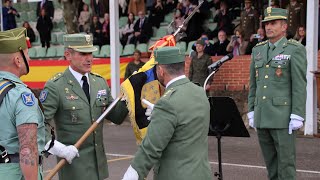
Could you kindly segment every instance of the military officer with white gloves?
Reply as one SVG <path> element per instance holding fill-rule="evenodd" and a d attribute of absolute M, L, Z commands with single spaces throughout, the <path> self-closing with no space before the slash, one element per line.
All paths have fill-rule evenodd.
<path fill-rule="evenodd" d="M 306 51 L 305 47 L 295 40 L 287 40 L 285 36 L 287 29 L 287 11 L 284 9 L 268 7 L 264 12 L 265 16 L 263 22 L 265 26 L 266 34 L 268 40 L 258 44 L 253 48 L 252 53 L 250 71 L 250 84 L 248 100 L 248 117 L 250 126 L 257 128 L 258 137 L 268 172 L 268 176 L 270 180 L 294 180 L 296 177 L 295 154 L 295 148 L 296 130 L 302 127 L 305 116 L 306 98 L 306 72 L 307 66 Z"/>
<path fill-rule="evenodd" d="M 107 161 L 104 148 L 103 139 L 103 123 L 99 123 L 97 128 L 84 142 L 78 150 L 73 146 L 77 141 L 104 111 L 108 105 L 112 103 L 113 99 L 109 88 L 104 78 L 91 72 L 93 61 L 92 53 L 98 49 L 92 45 L 92 36 L 84 34 L 69 34 L 64 36 L 65 53 L 64 53 L 66 60 L 70 62 L 70 65 L 64 72 L 56 74 L 52 79 L 47 82 L 44 89 L 40 94 L 40 100 L 43 106 L 46 121 L 54 120 L 56 127 L 57 138 L 52 145 L 50 140 L 46 145 L 46 149 L 52 154 L 67 160 L 69 164 L 65 165 L 59 173 L 59 180 L 102 180 L 108 177 L 108 172 Z M 119 101 L 106 118 L 117 124 L 121 124 L 126 116 L 128 112 L 125 101 Z"/>
<path fill-rule="evenodd" d="M 146 176 L 152 167 L 154 171 L 154 180 L 210 180 L 212 179 L 208 156 L 208 134 L 210 118 L 210 106 L 205 91 L 200 87 L 192 83 L 184 74 L 185 56 L 177 47 L 164 47 L 154 50 L 154 56 L 155 56 L 157 75 L 159 82 L 166 87 L 166 91 L 156 104 L 154 105 L 147 133 L 140 146 L 135 156 L 124 176 L 122 180 L 143 180 Z M 153 108 L 149 104 L 148 109 Z M 147 110 L 146 115 L 151 112 Z"/>

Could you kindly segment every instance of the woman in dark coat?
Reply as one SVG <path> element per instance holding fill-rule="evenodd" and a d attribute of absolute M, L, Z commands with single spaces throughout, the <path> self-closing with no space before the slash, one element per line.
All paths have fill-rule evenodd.
<path fill-rule="evenodd" d="M 23 27 L 27 29 L 27 37 L 29 37 L 29 40 L 31 43 L 35 41 L 35 34 L 33 30 L 28 21 L 25 21 L 22 26 Z"/>
<path fill-rule="evenodd" d="M 48 49 L 50 47 L 51 35 L 51 31 L 53 27 L 52 21 L 50 17 L 46 15 L 46 13 L 45 9 L 41 9 L 40 16 L 38 18 L 36 28 L 38 31 L 40 35 L 40 39 L 43 47 L 47 46 Z"/>

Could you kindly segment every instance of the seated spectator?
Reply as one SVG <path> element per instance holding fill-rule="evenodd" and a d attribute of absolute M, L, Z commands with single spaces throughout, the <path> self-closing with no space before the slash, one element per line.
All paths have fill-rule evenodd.
<path fill-rule="evenodd" d="M 33 30 L 28 21 L 25 21 L 22 26 L 23 27 L 27 29 L 27 36 L 29 39 L 30 43 L 34 42 L 35 40 L 35 34 Z"/>
<path fill-rule="evenodd" d="M 102 32 L 103 40 L 103 44 L 110 44 L 110 21 L 109 14 L 107 13 L 105 13 L 104 17 L 104 21 L 102 25 Z"/>
<path fill-rule="evenodd" d="M 297 40 L 298 41 L 303 45 L 306 46 L 306 34 L 304 26 L 299 26 L 293 39 Z"/>
<path fill-rule="evenodd" d="M 212 45 L 209 41 L 208 35 L 206 33 L 202 33 L 201 37 L 197 40 L 203 40 L 205 42 L 204 45 L 204 53 L 211 56 L 213 55 L 213 43 Z M 196 47 L 197 43 L 195 43 L 194 45 L 193 43 L 192 50 L 196 51 Z"/>
<path fill-rule="evenodd" d="M 246 51 L 246 54 L 249 55 L 252 53 L 252 49 L 257 43 L 267 40 L 267 37 L 265 35 L 265 30 L 262 28 L 260 28 L 257 30 L 257 34 L 252 34 L 249 41 Z"/>
<path fill-rule="evenodd" d="M 54 17 L 54 6 L 52 1 L 46 0 L 41 0 L 43 1 L 39 1 L 37 5 L 37 9 L 36 12 L 37 17 L 41 16 L 41 9 L 45 9 L 47 16 L 51 18 L 52 21 Z"/>
<path fill-rule="evenodd" d="M 133 53 L 134 57 L 134 60 L 128 63 L 127 68 L 126 66 L 125 76 L 124 78 L 126 79 L 131 76 L 134 72 L 139 70 L 145 63 L 141 61 L 141 52 L 139 50 L 135 50 L 134 55 Z"/>
<path fill-rule="evenodd" d="M 160 27 L 160 23 L 163 22 L 164 18 L 164 16 L 165 12 L 164 7 L 162 3 L 162 0 L 156 0 L 152 7 L 150 11 L 149 19 L 151 23 L 151 25 L 156 27 L 158 28 Z"/>
<path fill-rule="evenodd" d="M 212 49 L 213 52 L 212 56 L 223 56 L 228 54 L 229 53 L 226 49 L 230 41 L 227 38 L 227 37 L 226 33 L 222 30 L 220 30 L 218 34 L 218 40 L 217 42 L 213 44 L 213 49 L 212 47 L 213 51 Z"/>
<path fill-rule="evenodd" d="M 196 56 L 191 57 L 191 61 L 189 71 L 189 79 L 194 83 L 203 87 L 204 85 L 205 80 L 209 74 L 209 71 L 208 66 L 212 64 L 212 61 L 210 56 L 204 53 L 205 42 L 202 40 L 198 40 L 196 44 Z M 206 90 L 209 90 L 210 86 L 210 84 L 206 85 Z M 210 83 L 212 82 L 210 81 L 209 81 Z"/>
<path fill-rule="evenodd" d="M 219 31 L 222 30 L 228 35 L 230 35 L 233 33 L 234 25 L 232 24 L 232 20 L 229 15 L 229 12 L 227 4 L 223 1 L 220 3 L 220 7 L 219 12 L 214 18 L 214 22 L 218 23 L 216 29 L 214 29 L 210 36 L 211 39 L 215 37 L 217 37 Z"/>
<path fill-rule="evenodd" d="M 93 37 L 93 45 L 99 45 L 101 48 L 102 44 L 102 25 L 99 21 L 99 17 L 96 15 L 95 14 L 92 18 L 92 22 L 90 28 L 90 32 L 92 33 Z"/>
<path fill-rule="evenodd" d="M 5 0 L 4 6 L 2 7 L 3 25 L 3 29 L 4 31 L 16 28 L 17 27 L 15 17 L 16 15 L 19 19 L 20 17 L 20 16 L 16 9 L 12 7 L 12 1 L 10 0 Z"/>
<path fill-rule="evenodd" d="M 120 40 L 122 45 L 124 46 L 129 43 L 130 39 L 133 37 L 134 33 L 134 28 L 135 18 L 133 13 L 129 13 L 128 18 L 127 24 L 125 26 L 122 30 L 121 34 L 121 38 Z"/>
<path fill-rule="evenodd" d="M 248 42 L 244 40 L 244 31 L 241 29 L 236 29 L 233 36 L 231 36 L 231 40 L 226 49 L 227 51 L 232 52 L 234 56 L 239 55 L 245 55 L 246 49 L 248 45 Z"/>
<path fill-rule="evenodd" d="M 42 46 L 43 47 L 47 46 L 48 49 L 50 47 L 51 35 L 51 31 L 53 27 L 52 21 L 50 17 L 46 14 L 46 10 L 41 8 L 40 15 L 38 18 L 36 28 L 38 31 L 40 35 L 40 39 Z"/>
<path fill-rule="evenodd" d="M 145 15 L 143 11 L 139 11 L 139 18 L 136 22 L 134 26 L 134 35 L 130 40 L 130 44 L 137 44 L 137 42 L 142 43 L 147 43 L 150 38 L 152 35 L 152 27 L 149 21 L 149 20 Z"/>
<path fill-rule="evenodd" d="M 80 13 L 80 15 L 78 19 L 79 25 L 79 32 L 84 32 L 88 33 L 89 32 L 90 24 L 90 17 L 89 6 L 86 4 L 83 5 L 83 9 Z"/>
<path fill-rule="evenodd" d="M 77 17 L 79 17 L 81 12 L 82 10 L 83 12 L 83 5 L 86 3 L 84 1 L 86 0 L 80 0 L 79 5 L 78 3 Z"/>

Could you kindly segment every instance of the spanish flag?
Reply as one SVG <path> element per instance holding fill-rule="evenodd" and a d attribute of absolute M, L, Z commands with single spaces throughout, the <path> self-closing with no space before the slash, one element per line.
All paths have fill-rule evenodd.
<path fill-rule="evenodd" d="M 149 61 L 135 73 L 132 75 L 121 84 L 121 93 L 125 98 L 127 103 L 127 107 L 129 111 L 129 116 L 133 129 L 136 139 L 137 144 L 141 144 L 142 139 L 146 136 L 147 128 L 150 122 L 145 115 L 145 112 L 147 107 L 143 102 L 142 104 L 142 99 L 145 99 L 149 101 L 154 104 L 157 102 L 160 97 L 160 86 L 158 82 L 154 65 L 155 63 L 153 52 L 154 49 L 159 48 L 166 46 L 175 46 L 176 44 L 175 39 L 173 35 L 165 36 L 159 40 L 152 46 L 150 48 L 152 51 Z"/>

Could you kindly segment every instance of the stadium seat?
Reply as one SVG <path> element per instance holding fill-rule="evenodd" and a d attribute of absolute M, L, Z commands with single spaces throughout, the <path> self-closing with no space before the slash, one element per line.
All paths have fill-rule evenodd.
<path fill-rule="evenodd" d="M 209 23 L 209 28 L 212 32 L 215 28 L 216 30 L 217 24 L 217 23 Z"/>
<path fill-rule="evenodd" d="M 29 21 L 28 14 L 27 12 L 21 12 L 20 14 L 20 18 L 16 18 L 16 20 L 21 21 L 19 22 Z"/>
<path fill-rule="evenodd" d="M 188 44 L 187 50 L 185 54 L 188 55 L 189 55 L 192 49 L 193 44 L 197 41 L 190 41 Z"/>
<path fill-rule="evenodd" d="M 35 41 L 30 44 L 33 46 L 37 46 L 41 45 L 40 38 L 38 35 L 35 35 Z"/>
<path fill-rule="evenodd" d="M 56 57 L 63 57 L 64 55 L 64 46 L 58 46 L 56 49 L 57 53 L 56 51 Z"/>
<path fill-rule="evenodd" d="M 143 43 L 142 44 L 138 44 L 136 47 L 136 49 L 140 51 L 142 53 L 148 52 L 147 44 Z"/>
<path fill-rule="evenodd" d="M 124 48 L 122 53 L 122 57 L 123 56 L 133 55 L 135 48 L 136 47 L 132 44 L 127 44 Z"/>
<path fill-rule="evenodd" d="M 28 17 L 29 21 L 33 22 L 37 22 L 37 18 L 36 13 L 35 11 L 31 11 L 29 12 L 28 13 Z"/>
<path fill-rule="evenodd" d="M 110 45 L 104 45 L 101 47 L 100 54 L 95 57 L 110 57 Z"/>
<path fill-rule="evenodd" d="M 38 48 L 37 49 L 36 58 L 42 58 L 46 57 L 46 48 L 40 47 Z"/>
<path fill-rule="evenodd" d="M 100 53 L 100 47 L 98 45 L 94 45 L 94 48 L 95 46 L 98 50 L 93 52 L 93 54 L 92 52 L 93 57 L 98 57 L 98 56 Z"/>
<path fill-rule="evenodd" d="M 23 11 L 28 12 L 29 10 L 29 3 L 25 2 L 26 3 L 21 3 L 21 11 Z"/>
<path fill-rule="evenodd" d="M 29 2 L 29 8 L 30 12 L 34 13 L 36 15 L 37 6 L 38 2 Z"/>
<path fill-rule="evenodd" d="M 31 59 L 36 58 L 36 48 L 32 48 L 28 49 L 28 54 Z"/>
<path fill-rule="evenodd" d="M 65 34 L 66 33 L 61 33 L 57 35 L 57 40 L 58 44 L 63 45 L 64 44 L 63 41 L 63 37 Z"/>
<path fill-rule="evenodd" d="M 167 22 L 168 24 L 172 22 L 173 18 L 173 13 L 168 13 L 170 14 L 165 15 L 164 20 L 164 22 Z"/>
<path fill-rule="evenodd" d="M 119 26 L 120 28 L 124 27 L 127 23 L 128 19 L 128 17 L 122 16 L 124 17 L 120 17 L 119 22 Z"/>
<path fill-rule="evenodd" d="M 58 44 L 57 39 L 57 34 L 53 33 L 51 33 L 51 43 L 54 44 Z"/>
<path fill-rule="evenodd" d="M 21 7 L 21 3 L 14 3 L 13 6 L 18 12 L 19 14 L 22 10 Z"/>
<path fill-rule="evenodd" d="M 167 35 L 167 28 L 165 27 L 160 27 L 159 30 L 158 28 L 155 36 L 150 39 L 152 40 L 157 40 L 162 37 L 166 35 Z"/>
<path fill-rule="evenodd" d="M 51 47 L 47 49 L 46 57 L 49 58 L 56 57 L 56 47 Z"/>
<path fill-rule="evenodd" d="M 180 43 L 179 41 L 176 45 L 178 48 L 179 46 L 179 48 L 183 54 L 184 52 L 185 54 L 186 50 L 187 46 L 186 48 L 186 42 L 182 41 Z"/>

